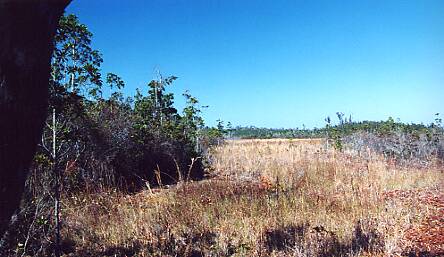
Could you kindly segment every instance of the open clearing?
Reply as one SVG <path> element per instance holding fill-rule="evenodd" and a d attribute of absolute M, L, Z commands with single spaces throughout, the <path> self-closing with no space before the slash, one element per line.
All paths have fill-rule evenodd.
<path fill-rule="evenodd" d="M 63 209 L 64 220 L 63 231 L 67 254 L 95 256 L 133 255 L 142 256 L 394 256 L 422 254 L 426 256 L 444 255 L 444 177 L 442 163 L 419 169 L 418 165 L 400 166 L 369 151 L 364 154 L 351 151 L 340 152 L 326 146 L 325 141 L 321 139 L 307 140 L 244 140 L 228 141 L 210 152 L 209 179 L 197 182 L 181 182 L 172 188 L 157 190 L 146 190 L 130 196 L 115 192 L 75 195 L 65 198 Z"/>

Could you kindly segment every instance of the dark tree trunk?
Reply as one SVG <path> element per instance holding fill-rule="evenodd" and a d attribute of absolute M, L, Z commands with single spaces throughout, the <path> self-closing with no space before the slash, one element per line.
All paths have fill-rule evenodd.
<path fill-rule="evenodd" d="M 58 23 L 59 19 L 70 0 L 0 0 L 0 239 L 6 230 L 12 215 L 18 210 L 28 170 L 41 135 L 47 112 L 48 100 L 48 87 L 50 71 L 50 60 L 53 48 L 52 42 Z"/>

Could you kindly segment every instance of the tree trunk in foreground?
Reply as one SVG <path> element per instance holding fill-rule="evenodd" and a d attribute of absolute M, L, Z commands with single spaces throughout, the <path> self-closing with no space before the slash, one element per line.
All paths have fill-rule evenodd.
<path fill-rule="evenodd" d="M 48 100 L 48 89 L 50 70 L 50 61 L 53 48 L 53 39 L 59 19 L 70 0 L 0 0 L 0 239 L 6 230 L 13 214 L 18 210 L 28 172 L 29 166 L 35 153 L 36 147 L 41 135 L 44 122 L 47 114 Z"/>

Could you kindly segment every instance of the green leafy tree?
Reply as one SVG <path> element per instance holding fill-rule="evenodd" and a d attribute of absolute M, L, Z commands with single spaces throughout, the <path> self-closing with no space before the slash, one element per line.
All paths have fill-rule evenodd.
<path fill-rule="evenodd" d="M 174 102 L 174 94 L 166 92 L 166 87 L 171 84 L 178 78 L 174 76 L 171 76 L 164 79 L 160 79 L 159 81 L 153 80 L 147 84 L 148 89 L 146 96 L 141 93 L 140 90 L 137 90 L 134 103 L 134 110 L 136 117 L 135 128 L 140 132 L 139 135 L 141 136 L 140 140 L 148 135 L 156 135 L 156 137 L 165 136 L 172 138 L 177 137 L 177 125 L 180 119 L 176 108 L 173 106 Z"/>
<path fill-rule="evenodd" d="M 186 100 L 186 105 L 184 109 L 183 108 L 183 113 L 181 119 L 181 124 L 183 129 L 183 133 L 186 138 L 195 145 L 196 152 L 199 152 L 200 146 L 199 148 L 199 143 L 200 133 L 204 126 L 204 121 L 201 115 L 202 110 L 199 105 L 199 101 L 194 97 L 187 91 L 183 95 Z M 208 106 L 204 106 L 205 109 Z"/>
<path fill-rule="evenodd" d="M 87 156 L 97 155 L 97 141 L 101 137 L 98 133 L 100 124 L 92 119 L 92 114 L 99 109 L 99 103 L 105 104 L 102 95 L 103 82 L 100 67 L 103 60 L 99 52 L 91 48 L 92 33 L 73 14 L 61 17 L 55 37 L 55 48 L 52 55 L 49 94 L 49 110 L 40 145 L 34 161 L 31 177 L 27 182 L 25 194 L 25 209 L 39 214 L 40 220 L 45 222 L 31 222 L 32 226 L 24 234 L 32 235 L 35 241 L 26 240 L 24 248 L 33 251 L 29 244 L 47 241 L 42 238 L 56 229 L 56 246 L 60 244 L 59 223 L 61 185 L 64 184 L 65 190 L 74 186 L 81 186 L 90 175 L 77 173 L 65 174 L 67 168 L 73 166 L 83 166 L 91 161 L 86 159 Z M 106 79 L 107 84 L 118 89 L 123 87 L 124 83 L 117 75 L 110 73 Z M 56 201 L 54 215 L 51 214 L 52 205 L 52 198 Z M 55 217 L 55 226 L 52 221 L 52 217 Z M 93 169 L 88 169 L 91 175 Z M 91 154 L 86 156 L 85 151 Z M 56 247 L 56 251 L 60 248 Z"/>
<path fill-rule="evenodd" d="M 96 50 L 92 49 L 91 44 L 92 34 L 88 29 L 86 25 L 80 23 L 78 19 L 75 15 L 71 14 L 60 18 L 59 25 L 55 38 L 55 44 L 56 48 L 54 51 L 51 65 L 52 69 L 51 75 L 52 81 L 52 86 L 51 90 L 52 96 L 61 90 L 56 87 L 63 87 L 65 91 L 96 98 L 101 95 L 103 82 L 100 67 L 103 61 L 101 54 Z"/>

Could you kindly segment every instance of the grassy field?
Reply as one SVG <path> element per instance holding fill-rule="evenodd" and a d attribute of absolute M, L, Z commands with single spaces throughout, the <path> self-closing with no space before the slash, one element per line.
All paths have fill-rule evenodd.
<path fill-rule="evenodd" d="M 276 140 L 244 140 L 230 141 L 211 150 L 209 160 L 208 179 L 196 182 L 181 182 L 171 188 L 146 190 L 131 196 L 116 192 L 92 193 L 65 197 L 63 209 L 63 225 L 64 245 L 67 255 L 80 256 L 294 256 L 394 256 L 423 253 L 433 255 L 444 254 L 444 199 L 443 195 L 444 179 L 442 164 L 422 169 L 415 165 L 399 166 L 374 153 L 361 154 L 351 151 L 339 152 L 327 147 L 323 139 L 301 140 Z"/>

